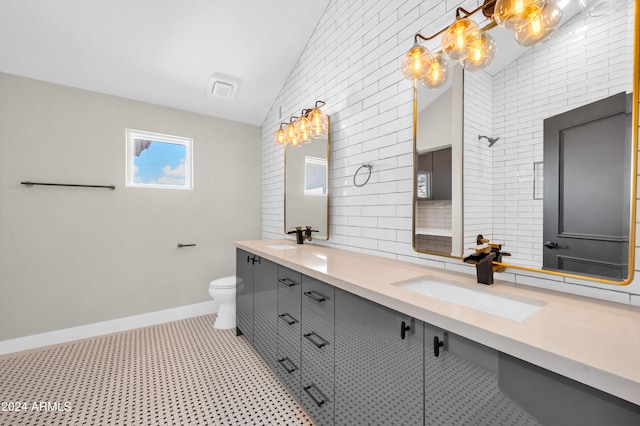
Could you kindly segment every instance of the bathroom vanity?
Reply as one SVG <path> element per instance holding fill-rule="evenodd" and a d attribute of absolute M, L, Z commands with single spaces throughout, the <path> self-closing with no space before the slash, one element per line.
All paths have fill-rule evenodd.
<path fill-rule="evenodd" d="M 287 240 L 237 241 L 237 334 L 245 336 L 317 424 L 387 424 L 436 425 L 447 424 L 564 425 L 640 425 L 640 308 L 503 283 L 487 286 L 478 285 L 472 276 L 311 244 L 297 245 Z"/>

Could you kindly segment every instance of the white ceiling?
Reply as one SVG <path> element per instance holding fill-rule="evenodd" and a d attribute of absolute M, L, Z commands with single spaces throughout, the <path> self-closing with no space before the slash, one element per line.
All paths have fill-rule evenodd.
<path fill-rule="evenodd" d="M 0 71 L 46 81 L 257 125 L 261 124 L 310 37 L 327 5 L 329 0 L 24 0 L 0 0 Z M 229 77 L 239 84 L 234 100 L 228 100 L 207 96 L 207 83 L 215 72 Z"/>

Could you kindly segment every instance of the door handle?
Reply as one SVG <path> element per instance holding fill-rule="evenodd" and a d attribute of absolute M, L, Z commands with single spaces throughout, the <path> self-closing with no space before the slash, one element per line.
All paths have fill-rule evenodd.
<path fill-rule="evenodd" d="M 434 350 L 434 356 L 439 358 L 440 348 L 444 346 L 444 342 L 439 340 L 438 336 L 434 336 L 433 344 Z"/>
<path fill-rule="evenodd" d="M 410 331 L 411 329 L 411 327 L 406 325 L 406 323 L 407 322 L 403 321 L 401 323 L 401 339 L 404 340 L 406 336 L 406 331 Z"/>
<path fill-rule="evenodd" d="M 548 240 L 550 241 L 548 241 L 544 242 L 543 246 L 549 249 L 554 249 L 559 247 L 559 245 L 557 242 Z"/>

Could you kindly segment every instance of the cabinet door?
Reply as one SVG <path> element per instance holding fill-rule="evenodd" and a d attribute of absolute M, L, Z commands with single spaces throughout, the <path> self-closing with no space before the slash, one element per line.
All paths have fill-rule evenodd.
<path fill-rule="evenodd" d="M 236 289 L 236 328 L 237 334 L 244 334 L 249 341 L 253 343 L 253 330 L 254 290 L 253 260 L 256 256 L 238 248 L 236 254 L 236 274 L 238 282 Z"/>
<path fill-rule="evenodd" d="M 422 425 L 424 416 L 423 357 L 423 323 L 400 313 L 337 288 L 335 294 L 335 424 L 397 425 Z M 403 323 L 405 328 L 402 334 Z"/>
<path fill-rule="evenodd" d="M 266 362 L 275 370 L 277 365 L 277 326 L 278 316 L 277 309 L 278 295 L 277 264 L 262 258 L 254 264 L 254 346 Z"/>
<path fill-rule="evenodd" d="M 498 377 L 498 352 L 493 349 L 427 324 L 425 330 L 425 425 L 472 425 L 539 426 L 537 420 L 525 411 L 499 388 Z M 528 388 L 532 385 L 526 381 L 521 381 L 520 386 L 524 383 Z"/>

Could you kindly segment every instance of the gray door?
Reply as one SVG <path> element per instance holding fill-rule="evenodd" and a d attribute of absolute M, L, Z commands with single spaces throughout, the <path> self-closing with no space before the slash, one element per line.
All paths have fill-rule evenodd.
<path fill-rule="evenodd" d="M 628 260 L 629 179 L 631 119 L 630 96 L 621 93 L 590 104 L 546 119 L 544 123 L 544 241 L 543 268 L 548 269 L 582 273 L 609 278 L 622 279 L 626 277 Z"/>
<path fill-rule="evenodd" d="M 277 323 L 278 319 L 277 312 L 277 287 L 278 283 L 277 278 L 277 264 L 263 258 L 260 258 L 253 266 L 254 279 L 253 308 L 254 333 L 253 338 L 253 342 L 256 349 L 271 368 L 275 370 L 277 367 Z"/>

